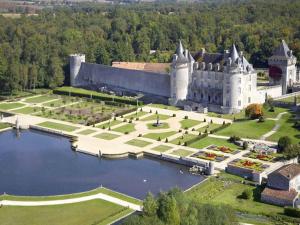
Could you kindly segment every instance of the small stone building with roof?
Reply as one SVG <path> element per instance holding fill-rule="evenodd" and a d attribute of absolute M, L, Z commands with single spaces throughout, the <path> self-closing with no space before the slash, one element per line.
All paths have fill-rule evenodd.
<path fill-rule="evenodd" d="M 268 175 L 268 180 L 267 185 L 261 194 L 261 201 L 272 204 L 276 205 L 285 206 L 294 206 L 297 199 L 298 199 L 298 195 L 300 191 L 300 165 L 294 163 L 292 164 L 286 165 L 276 170 Z"/>

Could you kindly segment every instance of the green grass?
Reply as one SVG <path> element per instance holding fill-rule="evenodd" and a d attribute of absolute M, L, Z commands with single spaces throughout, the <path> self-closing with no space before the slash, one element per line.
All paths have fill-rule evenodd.
<path fill-rule="evenodd" d="M 141 111 L 136 112 L 138 113 L 134 113 L 126 116 L 123 118 L 129 119 L 134 118 L 138 118 L 148 114 L 147 112 Z"/>
<path fill-rule="evenodd" d="M 118 127 L 112 130 L 114 131 L 122 133 L 129 133 L 135 131 L 135 125 L 132 123 L 128 123 L 128 124 Z"/>
<path fill-rule="evenodd" d="M 104 132 L 106 133 L 101 133 L 94 136 L 94 137 L 106 140 L 112 140 L 118 137 L 119 137 L 119 135 L 108 133 Z"/>
<path fill-rule="evenodd" d="M 173 106 L 166 105 L 162 104 L 150 104 L 149 106 L 151 107 L 165 109 L 176 111 L 180 110 L 180 108 Z"/>
<path fill-rule="evenodd" d="M 212 130 L 222 126 L 222 124 L 209 123 L 209 124 L 205 126 L 198 129 L 196 130 L 202 133 L 206 132 L 205 131 L 206 129 L 208 133 L 209 132 Z"/>
<path fill-rule="evenodd" d="M 151 130 L 161 129 L 165 129 L 169 128 L 169 124 L 165 122 L 163 122 L 158 126 L 154 125 L 156 124 L 151 123 L 147 124 L 147 128 Z"/>
<path fill-rule="evenodd" d="M 277 101 L 282 102 L 294 103 L 295 97 L 296 96 L 292 96 L 290 97 L 289 97 L 277 100 Z M 297 95 L 296 97 L 297 101 L 298 104 L 300 101 L 300 95 Z"/>
<path fill-rule="evenodd" d="M 52 129 L 60 130 L 70 132 L 72 132 L 79 128 L 77 127 L 63 124 L 54 122 L 46 121 L 47 122 L 43 122 L 36 125 Z"/>
<path fill-rule="evenodd" d="M 232 125 L 217 132 L 216 134 L 230 137 L 231 136 L 238 136 L 243 138 L 247 138 L 258 139 L 263 135 L 270 131 L 275 125 L 275 121 L 271 120 L 265 120 L 265 122 L 259 123 L 255 120 L 244 120 L 246 121 L 241 121 L 232 123 Z"/>
<path fill-rule="evenodd" d="M 116 120 L 111 120 L 110 125 L 112 128 L 114 126 L 122 123 L 122 121 Z M 107 128 L 109 127 L 109 122 L 106 122 L 101 124 L 96 126 L 98 128 L 104 128 L 102 127 Z"/>
<path fill-rule="evenodd" d="M 24 106 L 25 106 L 25 104 L 17 102 L 13 102 L 15 103 L 0 103 L 0 109 L 3 110 L 9 110 L 17 108 Z"/>
<path fill-rule="evenodd" d="M 178 144 L 180 141 L 182 145 L 183 143 L 184 145 L 184 142 L 188 141 L 197 137 L 197 135 L 191 134 L 183 134 L 183 135 L 177 138 L 172 140 L 171 143 L 174 144 Z"/>
<path fill-rule="evenodd" d="M 48 102 L 43 104 L 43 106 L 50 107 L 60 107 L 66 105 L 64 104 L 69 104 L 71 103 L 71 99 L 73 98 L 61 98 L 59 99 L 54 101 Z"/>
<path fill-rule="evenodd" d="M 121 193 L 117 192 L 114 191 L 106 188 L 100 188 L 100 192 L 104 194 L 106 194 L 113 197 L 129 202 L 134 204 L 141 205 L 142 205 L 142 201 L 138 199 L 131 197 Z"/>
<path fill-rule="evenodd" d="M 41 95 L 43 96 L 32 97 L 25 99 L 25 102 L 30 103 L 41 103 L 56 99 L 57 99 L 57 97 L 52 95 Z"/>
<path fill-rule="evenodd" d="M 27 114 L 31 114 L 37 112 L 38 112 L 42 109 L 39 107 L 26 107 L 22 108 L 15 110 L 11 111 L 15 113 Z"/>
<path fill-rule="evenodd" d="M 170 118 L 170 116 L 161 114 L 153 114 L 149 116 L 142 119 L 140 120 L 142 121 L 146 121 L 157 120 L 157 115 L 159 118 L 159 120 L 165 120 L 169 118 Z"/>
<path fill-rule="evenodd" d="M 160 152 L 164 152 L 169 150 L 173 148 L 170 146 L 164 145 L 160 145 L 158 146 L 157 146 L 153 148 L 152 149 L 152 150 Z"/>
<path fill-rule="evenodd" d="M 229 142 L 225 139 L 216 138 L 210 137 L 206 137 L 204 138 L 199 140 L 195 142 L 188 146 L 191 147 L 199 149 L 202 149 L 209 146 L 210 145 L 223 146 L 228 147 L 232 149 L 240 149 L 240 147 L 234 144 Z"/>
<path fill-rule="evenodd" d="M 160 137 L 161 139 L 162 140 L 166 138 L 175 134 L 177 133 L 174 131 L 169 131 L 171 132 L 156 133 L 149 133 L 144 135 L 143 137 L 144 137 L 156 140 Z"/>
<path fill-rule="evenodd" d="M 293 119 L 291 114 L 289 112 L 288 114 L 284 114 L 279 121 L 280 127 L 277 131 L 277 132 L 272 135 L 266 139 L 272 141 L 277 142 L 280 137 L 285 136 L 289 136 L 291 139 L 293 144 L 296 144 L 300 142 L 300 130 L 294 127 L 293 128 L 294 123 L 294 119 Z"/>
<path fill-rule="evenodd" d="M 95 130 L 90 129 L 87 129 L 83 130 L 77 133 L 78 134 L 84 135 L 88 135 L 93 133 L 97 131 Z"/>
<path fill-rule="evenodd" d="M 193 127 L 201 123 L 200 121 L 191 119 L 185 119 L 180 121 L 181 127 L 181 128 L 186 129 Z"/>
<path fill-rule="evenodd" d="M 274 112 L 271 112 L 267 109 L 263 109 L 263 113 L 265 118 L 275 118 L 279 115 L 277 114 L 288 111 L 288 109 L 287 108 L 275 107 L 274 108 Z"/>
<path fill-rule="evenodd" d="M 232 179 L 227 176 L 223 177 L 223 173 L 219 175 L 222 179 L 212 177 L 207 180 L 199 185 L 195 187 L 186 193 L 189 197 L 197 202 L 202 203 L 206 203 L 213 204 L 217 205 L 224 204 L 232 206 L 235 210 L 244 212 L 252 214 L 258 214 L 270 216 L 270 215 L 281 214 L 283 213 L 283 208 L 276 206 L 263 203 L 259 201 L 259 188 L 243 184 L 237 179 Z M 246 200 L 239 198 L 239 197 L 245 189 L 251 189 L 254 193 L 254 199 Z"/>
<path fill-rule="evenodd" d="M 140 147 L 144 147 L 153 143 L 137 139 L 133 139 L 125 143 L 126 144 L 135 146 Z"/>
<path fill-rule="evenodd" d="M 172 150 L 171 154 L 183 157 L 185 157 L 194 153 L 195 153 L 195 152 L 183 149 L 178 149 L 173 151 Z"/>
<path fill-rule="evenodd" d="M 94 224 L 98 224 L 102 222 L 112 222 L 111 217 L 119 216 L 124 215 L 125 211 L 128 213 L 132 211 L 124 207 L 99 199 L 100 200 L 94 200 L 78 203 L 61 205 L 49 206 L 27 207 L 5 206 L 1 206 L 0 220 L 2 225 L 25 225 L 23 224 L 38 225 L 42 224 L 45 225 L 55 225 L 66 224 L 71 225 Z"/>
<path fill-rule="evenodd" d="M 10 124 L 6 123 L 1 123 L 0 121 L 0 130 L 10 127 Z"/>

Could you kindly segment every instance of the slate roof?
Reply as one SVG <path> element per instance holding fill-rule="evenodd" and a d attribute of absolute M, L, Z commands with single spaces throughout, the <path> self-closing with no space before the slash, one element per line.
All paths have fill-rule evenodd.
<path fill-rule="evenodd" d="M 268 188 L 266 187 L 261 194 L 261 195 L 268 196 L 274 198 L 276 198 L 282 200 L 286 200 L 293 201 L 297 198 L 298 194 L 294 189 L 289 190 L 291 191 L 284 190 L 280 190 Z"/>
<path fill-rule="evenodd" d="M 286 165 L 278 169 L 271 173 L 272 174 L 276 173 L 288 179 L 289 180 L 293 179 L 294 178 L 299 175 L 300 175 L 300 165 L 298 164 L 293 164 L 295 163 L 287 165 Z"/>
<path fill-rule="evenodd" d="M 273 55 L 274 56 L 279 56 L 288 58 L 289 57 L 288 53 L 290 50 L 288 46 L 284 40 L 282 40 L 281 44 L 274 50 Z"/>
<path fill-rule="evenodd" d="M 126 69 L 139 70 L 147 72 L 151 72 L 165 74 L 167 70 L 170 66 L 170 63 L 152 63 L 134 62 L 112 62 L 112 67 L 114 67 Z"/>

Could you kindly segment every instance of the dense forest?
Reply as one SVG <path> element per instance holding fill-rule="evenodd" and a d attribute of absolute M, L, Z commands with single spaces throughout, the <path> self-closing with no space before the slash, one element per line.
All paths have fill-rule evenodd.
<path fill-rule="evenodd" d="M 38 16 L 23 16 L 17 19 L 7 18 L 0 16 L 0 91 L 4 93 L 38 87 L 55 87 L 63 84 L 68 74 L 68 55 L 72 53 L 85 53 L 88 62 L 93 62 L 109 64 L 113 61 L 142 61 L 165 62 L 169 61 L 179 39 L 181 39 L 187 48 L 194 52 L 204 47 L 210 52 L 221 51 L 228 48 L 234 42 L 238 47 L 256 67 L 264 67 L 275 46 L 277 46 L 281 39 L 285 39 L 296 55 L 300 60 L 300 1 L 292 0 L 250 0 L 248 1 L 227 1 L 221 4 L 213 3 L 176 4 L 169 3 L 137 4 L 125 6 L 111 6 L 87 4 L 41 11 Z M 159 51 L 153 55 L 148 54 L 150 49 Z"/>

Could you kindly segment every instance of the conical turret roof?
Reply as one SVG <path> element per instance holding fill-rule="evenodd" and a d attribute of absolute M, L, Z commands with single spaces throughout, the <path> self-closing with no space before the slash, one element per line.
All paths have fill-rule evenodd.
<path fill-rule="evenodd" d="M 231 50 L 230 55 L 233 62 L 234 62 L 239 58 L 239 54 L 238 53 L 235 45 L 233 43 Z"/>
<path fill-rule="evenodd" d="M 288 46 L 284 40 L 282 40 L 280 45 L 276 48 L 273 54 L 275 56 L 282 56 L 287 58 L 289 57 L 288 53 L 290 50 Z"/>
<path fill-rule="evenodd" d="M 179 42 L 178 46 L 176 50 L 176 53 L 177 55 L 182 54 L 184 53 L 184 49 L 181 41 L 180 39 Z"/>

